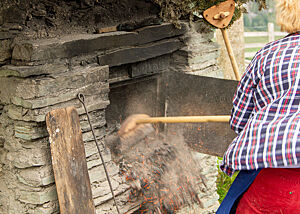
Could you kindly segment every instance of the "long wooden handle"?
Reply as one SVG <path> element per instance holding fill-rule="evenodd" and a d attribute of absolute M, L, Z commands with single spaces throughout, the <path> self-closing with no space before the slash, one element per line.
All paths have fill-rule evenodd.
<path fill-rule="evenodd" d="M 141 118 L 137 119 L 136 122 L 137 124 L 146 123 L 196 123 L 215 122 L 229 122 L 230 118 L 230 116 L 228 115 L 219 115 L 217 116 L 190 116 L 170 117 L 157 117 Z"/>
<path fill-rule="evenodd" d="M 222 34 L 226 47 L 231 63 L 232 67 L 233 68 L 236 79 L 239 81 L 241 78 L 239 71 L 239 70 L 236 60 L 234 56 L 233 50 L 229 39 L 228 34 L 226 29 L 220 29 L 222 33 Z"/>

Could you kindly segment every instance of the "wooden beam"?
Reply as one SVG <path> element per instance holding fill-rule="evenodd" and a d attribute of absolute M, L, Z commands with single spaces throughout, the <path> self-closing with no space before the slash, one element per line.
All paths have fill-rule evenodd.
<path fill-rule="evenodd" d="M 47 114 L 46 119 L 47 129 L 49 133 L 49 138 L 52 158 L 52 162 L 54 174 L 60 209 L 60 213 L 65 214 L 73 213 L 82 214 L 95 214 L 95 208 L 92 196 L 91 187 L 88 173 L 84 147 L 78 114 L 74 107 L 68 107 L 66 108 L 54 110 Z"/>

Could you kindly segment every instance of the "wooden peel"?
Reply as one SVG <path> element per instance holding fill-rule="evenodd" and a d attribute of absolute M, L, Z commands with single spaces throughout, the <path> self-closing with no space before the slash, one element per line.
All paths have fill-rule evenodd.
<path fill-rule="evenodd" d="M 227 30 L 225 29 L 229 24 L 233 16 L 235 9 L 235 4 L 234 0 L 228 0 L 226 1 L 221 3 L 217 5 L 215 5 L 209 8 L 203 12 L 203 16 L 206 20 L 208 22 L 221 30 L 228 54 L 233 68 L 235 76 L 237 80 L 240 80 L 241 78 L 236 60 L 234 56 L 233 50 L 228 36 Z"/>
<path fill-rule="evenodd" d="M 124 136 L 131 132 L 134 132 L 139 129 L 139 130 L 143 129 L 152 128 L 150 126 L 146 126 L 146 124 L 153 123 L 196 123 L 217 122 L 229 122 L 231 116 L 227 115 L 205 116 L 190 116 L 168 117 L 151 117 L 145 114 L 134 114 L 136 115 L 132 115 L 125 120 L 122 124 L 118 134 L 123 137 Z"/>
<path fill-rule="evenodd" d="M 230 116 L 225 115 L 222 115 L 218 116 L 188 116 L 168 117 L 149 117 L 137 119 L 136 122 L 137 124 L 150 123 L 194 123 L 213 122 L 228 122 L 230 118 Z"/>

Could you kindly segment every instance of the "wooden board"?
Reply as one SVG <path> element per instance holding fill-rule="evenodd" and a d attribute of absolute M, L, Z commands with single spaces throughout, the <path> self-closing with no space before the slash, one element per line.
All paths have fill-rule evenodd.
<path fill-rule="evenodd" d="M 82 133 L 80 128 L 79 117 L 77 112 L 74 107 L 66 107 L 68 108 L 54 110 L 47 114 L 46 119 L 47 129 L 49 133 L 49 138 L 52 158 L 52 162 L 60 209 L 60 213 L 65 214 L 95 214 L 95 207 L 93 202 L 91 188 L 88 173 L 84 146 L 82 138 Z"/>
<path fill-rule="evenodd" d="M 224 28 L 228 26 L 233 16 L 235 9 L 235 4 L 234 0 L 228 0 L 224 2 L 223 2 L 208 9 L 203 12 L 203 16 L 209 23 L 218 28 Z M 226 18 L 222 19 L 214 19 L 214 17 L 218 14 L 223 12 L 229 12 L 229 14 Z"/>

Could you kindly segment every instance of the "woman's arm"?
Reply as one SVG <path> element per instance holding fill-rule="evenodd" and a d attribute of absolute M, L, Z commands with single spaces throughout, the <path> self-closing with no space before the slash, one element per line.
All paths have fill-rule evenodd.
<path fill-rule="evenodd" d="M 241 132 L 247 123 L 249 118 L 250 117 L 252 113 L 254 108 L 253 95 L 253 91 L 255 87 L 253 83 L 252 76 L 252 70 L 253 70 L 255 66 L 255 62 L 254 63 L 253 60 L 247 68 L 238 85 L 237 90 L 234 96 L 233 101 L 233 106 L 231 114 L 230 125 L 231 127 L 237 134 Z"/>

